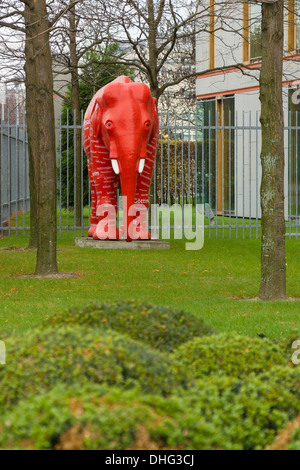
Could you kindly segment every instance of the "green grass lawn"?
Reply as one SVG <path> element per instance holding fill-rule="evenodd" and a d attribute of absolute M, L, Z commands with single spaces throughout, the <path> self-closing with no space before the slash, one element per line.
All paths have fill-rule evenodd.
<path fill-rule="evenodd" d="M 280 340 L 296 330 L 300 333 L 300 301 L 274 302 L 266 303 L 250 300 L 239 300 L 245 298 L 253 298 L 258 295 L 260 276 L 260 241 L 255 238 L 254 231 L 252 239 L 234 239 L 235 232 L 230 240 L 226 230 L 224 240 L 220 230 L 220 237 L 205 238 L 204 248 L 199 251 L 186 251 L 184 240 L 171 240 L 171 251 L 108 251 L 75 248 L 73 237 L 67 238 L 65 232 L 58 240 L 58 261 L 60 271 L 80 273 L 80 277 L 70 279 L 48 280 L 14 277 L 19 274 L 32 273 L 35 267 L 36 252 L 0 250 L 0 338 L 30 329 L 50 315 L 72 307 L 123 299 L 134 299 L 162 305 L 171 306 L 192 312 L 203 319 L 219 332 L 236 332 L 253 336 L 262 333 L 270 338 Z M 287 296 L 300 297 L 300 241 L 295 239 L 287 240 L 286 248 L 287 262 Z M 0 247 L 18 246 L 26 247 L 28 243 L 28 233 L 24 239 L 21 234 L 0 239 Z"/>

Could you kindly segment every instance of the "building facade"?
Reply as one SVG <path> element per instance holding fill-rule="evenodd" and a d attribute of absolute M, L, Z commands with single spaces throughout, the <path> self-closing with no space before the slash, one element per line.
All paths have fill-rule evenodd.
<path fill-rule="evenodd" d="M 209 202 L 212 208 L 219 213 L 230 213 L 240 217 L 261 218 L 259 192 L 261 174 L 260 155 L 261 139 L 260 128 L 259 73 L 261 65 L 261 4 L 248 1 L 239 3 L 206 1 L 209 13 L 207 31 L 198 35 L 196 46 L 197 81 L 196 88 L 199 122 L 202 127 L 202 137 L 205 159 L 205 180 L 204 184 L 205 202 Z M 285 208 L 286 218 L 300 216 L 300 112 L 300 105 L 292 102 L 292 94 L 300 85 L 300 0 L 288 0 L 285 4 L 284 15 L 285 19 L 283 77 L 283 97 L 285 128 Z"/>

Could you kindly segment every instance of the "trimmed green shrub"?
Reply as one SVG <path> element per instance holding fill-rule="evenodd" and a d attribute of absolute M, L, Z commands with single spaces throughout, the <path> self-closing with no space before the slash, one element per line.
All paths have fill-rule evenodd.
<path fill-rule="evenodd" d="M 190 374 L 194 377 L 201 377 L 221 372 L 229 376 L 238 377 L 247 375 L 251 372 L 259 373 L 267 370 L 276 365 L 283 365 L 287 362 L 280 346 L 275 344 L 267 339 L 252 338 L 235 334 L 226 334 L 228 333 L 200 338 L 196 338 L 178 348 L 174 356 L 179 363 L 189 370 Z"/>
<path fill-rule="evenodd" d="M 6 340 L 8 363 L 0 367 L 0 448 L 27 449 L 193 449 L 261 449 L 272 443 L 280 431 L 300 413 L 300 367 L 290 367 L 285 348 L 266 339 L 255 339 L 235 334 L 203 335 L 212 331 L 200 321 L 188 313 L 131 302 L 121 302 L 64 313 L 53 317 L 33 331 Z M 299 435 L 296 430 L 289 446 L 296 449 L 299 444 Z"/>
<path fill-rule="evenodd" d="M 199 418 L 212 425 L 217 429 L 221 430 L 225 442 L 222 446 L 226 449 L 242 449 L 246 450 L 257 449 L 262 449 L 268 444 L 272 442 L 280 430 L 285 427 L 288 421 L 293 420 L 300 412 L 300 369 L 287 367 L 277 366 L 264 373 L 257 375 L 253 373 L 239 380 L 224 376 L 211 376 L 207 379 L 199 379 L 188 392 L 181 393 L 185 400 L 185 407 L 193 412 L 194 419 Z"/>
<path fill-rule="evenodd" d="M 69 448 L 96 449 L 133 449 L 142 447 L 146 449 L 164 448 L 181 449 L 261 449 L 271 442 L 282 428 L 300 412 L 299 387 L 300 371 L 286 367 L 276 367 L 267 373 L 256 376 L 252 373 L 243 381 L 224 376 L 210 377 L 209 381 L 200 379 L 189 391 L 177 390 L 167 397 L 159 395 L 143 395 L 139 389 L 125 390 L 121 388 L 90 384 L 67 386 L 61 384 L 41 395 L 30 396 L 0 418 L 0 448 L 27 448 L 40 449 Z"/>
<path fill-rule="evenodd" d="M 143 303 L 138 303 L 134 301 L 120 302 L 91 306 L 81 309 L 75 309 L 55 316 L 47 320 L 47 324 L 55 325 L 66 324 L 71 324 L 84 325 L 94 327 L 100 326 L 113 329 L 119 332 L 128 334 L 132 338 L 148 344 L 155 349 L 162 350 L 171 351 L 175 349 L 180 345 L 190 340 L 195 337 L 212 334 L 212 329 L 201 320 L 190 313 L 161 306 L 155 306 Z"/>
<path fill-rule="evenodd" d="M 159 398 L 164 404 L 165 411 L 155 411 L 155 397 L 143 397 L 138 390 L 126 391 L 119 389 L 93 385 L 65 387 L 60 385 L 45 394 L 31 397 L 19 403 L 13 410 L 0 418 L 0 448 L 5 449 L 70 449 L 113 450 L 136 449 L 141 447 L 151 449 L 183 447 L 210 449 L 216 447 L 218 443 L 222 441 L 222 435 L 211 424 L 207 424 L 201 419 L 191 420 L 191 415 L 183 414 L 184 401 L 179 406 L 181 419 L 177 419 L 178 411 L 178 403 L 168 406 L 168 399 Z"/>
<path fill-rule="evenodd" d="M 288 450 L 300 450 L 300 429 L 295 429 L 293 433 L 291 439 L 291 441 L 288 447 Z"/>
<path fill-rule="evenodd" d="M 126 388 L 138 384 L 145 392 L 170 393 L 173 388 L 186 383 L 185 374 L 181 371 L 176 362 L 162 353 L 118 333 L 100 328 L 88 328 L 76 325 L 62 326 L 58 327 L 49 327 L 43 330 L 36 330 L 8 341 L 6 344 L 9 361 L 5 367 L 0 368 L 0 406 L 10 406 L 29 394 L 41 393 L 51 388 L 58 383 L 63 383 L 69 385 L 76 383 L 106 383 L 112 385 L 116 384 Z"/>

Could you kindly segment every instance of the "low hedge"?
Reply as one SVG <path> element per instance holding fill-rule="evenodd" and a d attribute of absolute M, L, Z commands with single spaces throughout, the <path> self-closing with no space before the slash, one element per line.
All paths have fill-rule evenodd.
<path fill-rule="evenodd" d="M 60 384 L 44 394 L 29 396 L 11 410 L 0 417 L 0 448 L 61 449 L 104 449 L 108 450 L 129 449 L 226 449 L 239 450 L 262 449 L 273 440 L 280 430 L 299 413 L 300 405 L 299 387 L 300 371 L 286 367 L 275 367 L 272 371 L 256 376 L 252 373 L 243 381 L 224 376 L 210 377 L 210 381 L 200 380 L 187 391 L 180 389 L 165 397 L 158 395 L 144 395 L 140 389 L 125 390 L 121 388 L 90 384 L 68 386 Z"/>
<path fill-rule="evenodd" d="M 240 449 L 245 450 L 262 449 L 274 440 L 279 431 L 285 427 L 287 423 L 295 418 L 300 413 L 300 369 L 284 366 L 275 366 L 267 372 L 259 374 L 252 373 L 240 379 L 223 376 L 213 376 L 197 381 L 197 385 L 193 385 L 188 392 L 183 392 L 187 409 L 191 410 L 195 420 L 198 418 L 212 425 L 217 429 L 222 431 L 224 449 Z"/>
<path fill-rule="evenodd" d="M 173 359 L 158 351 L 118 333 L 100 328 L 87 328 L 83 326 L 74 325 L 62 326 L 57 327 L 49 327 L 42 330 L 37 330 L 14 338 L 6 343 L 8 361 L 6 366 L 0 367 L 0 406 L 8 407 L 30 394 L 41 393 L 60 383 L 71 385 L 75 383 L 106 383 L 112 385 L 119 385 L 126 388 L 139 384 L 143 391 L 163 394 L 170 393 L 173 388 L 181 385 L 185 385 L 187 381 L 185 374 Z"/>
<path fill-rule="evenodd" d="M 175 349 L 180 345 L 190 340 L 195 337 L 212 334 L 213 330 L 193 314 L 171 308 L 130 301 L 126 302 L 119 302 L 86 307 L 81 309 L 76 309 L 61 313 L 47 320 L 46 325 L 57 326 L 61 324 L 84 325 L 92 327 L 101 327 L 110 328 L 119 332 L 128 334 L 132 338 L 148 344 L 154 348 L 163 351 L 171 351 Z"/>
<path fill-rule="evenodd" d="M 33 449 L 94 450 L 155 449 L 168 448 L 196 447 L 207 449 L 216 447 L 222 436 L 211 424 L 207 424 L 202 419 L 192 422 L 194 427 L 190 428 L 190 418 L 181 413 L 182 419 L 177 419 L 176 411 L 178 407 L 173 404 L 168 408 L 168 400 L 160 397 L 159 401 L 164 401 L 164 411 L 155 409 L 155 397 L 143 396 L 139 390 L 125 391 L 121 389 L 92 385 L 66 387 L 61 385 L 42 395 L 33 396 L 19 403 L 14 409 L 0 418 L 1 427 L 0 444 L 1 449 Z"/>
<path fill-rule="evenodd" d="M 252 338 L 235 334 L 226 334 L 228 333 L 199 338 L 195 338 L 189 342 L 179 347 L 175 353 L 176 360 L 186 368 L 188 368 L 190 373 L 193 377 L 201 377 L 221 372 L 229 376 L 238 377 L 246 375 L 252 372 L 260 373 L 267 370 L 276 365 L 283 365 L 287 363 L 284 352 L 278 345 L 267 339 Z"/>
<path fill-rule="evenodd" d="M 55 316 L 31 332 L 6 340 L 7 365 L 0 365 L 0 448 L 20 449 L 150 449 L 261 449 L 272 442 L 277 434 L 300 413 L 300 368 L 287 363 L 285 348 L 266 339 L 252 338 L 234 334 L 214 334 L 202 321 L 181 312 L 129 302 L 82 309 Z M 299 447 L 299 435 L 296 430 L 289 446 Z"/>
<path fill-rule="evenodd" d="M 300 450 L 300 429 L 295 429 L 293 433 L 291 439 L 291 441 L 288 447 L 288 450 Z"/>

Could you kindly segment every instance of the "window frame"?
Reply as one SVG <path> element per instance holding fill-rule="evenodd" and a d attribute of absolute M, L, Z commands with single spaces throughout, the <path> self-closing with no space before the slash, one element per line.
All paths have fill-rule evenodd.
<path fill-rule="evenodd" d="M 209 0 L 209 69 L 214 69 L 215 67 L 215 37 L 214 33 L 215 25 L 215 0 Z"/>
<path fill-rule="evenodd" d="M 288 9 L 287 18 L 287 54 L 290 55 L 294 55 L 299 53 L 300 51 L 300 47 L 297 48 L 297 0 L 287 0 Z"/>

